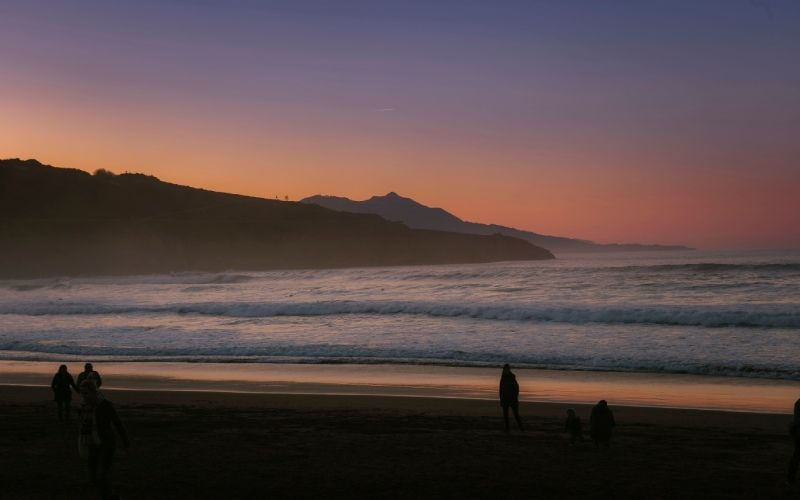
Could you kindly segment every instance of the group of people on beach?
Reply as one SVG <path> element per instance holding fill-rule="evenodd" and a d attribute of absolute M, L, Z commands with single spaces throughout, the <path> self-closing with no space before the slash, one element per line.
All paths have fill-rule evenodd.
<path fill-rule="evenodd" d="M 57 405 L 58 421 L 69 423 L 71 419 L 71 403 L 73 391 L 81 395 L 83 401 L 79 413 L 80 422 L 78 438 L 79 455 L 87 460 L 90 480 L 104 499 L 119 498 L 111 493 L 109 475 L 116 449 L 116 432 L 120 435 L 125 449 L 130 448 L 126 431 L 120 420 L 112 403 L 103 397 L 99 390 L 103 380 L 91 363 L 87 363 L 75 381 L 65 365 L 61 365 L 52 380 L 51 385 Z M 499 397 L 504 419 L 504 432 L 510 432 L 509 410 L 512 412 L 520 431 L 525 431 L 519 412 L 519 385 L 509 364 L 504 364 L 499 385 Z M 609 447 L 613 430 L 616 424 L 613 413 L 605 400 L 601 400 L 591 410 L 589 422 L 589 435 L 596 446 Z M 787 484 L 795 484 L 800 463 L 800 398 L 795 402 L 790 431 L 794 446 L 794 451 L 788 465 Z M 567 410 L 564 431 L 569 434 L 571 446 L 583 440 L 583 424 L 575 410 L 571 408 Z"/>
<path fill-rule="evenodd" d="M 86 363 L 83 371 L 78 376 L 76 381 L 69 372 L 66 365 L 61 365 L 52 380 L 51 385 L 56 403 L 59 421 L 69 424 L 71 420 L 71 403 L 73 391 L 81 395 L 82 403 L 79 412 L 78 450 L 80 457 L 87 460 L 90 481 L 97 489 L 102 499 L 119 498 L 112 494 L 110 483 L 110 472 L 116 450 L 116 434 L 118 433 L 126 450 L 130 447 L 127 433 L 112 403 L 105 398 L 98 388 L 102 385 L 102 379 L 91 363 Z"/>
<path fill-rule="evenodd" d="M 520 431 L 524 431 L 524 427 L 519 414 L 519 385 L 509 364 L 504 364 L 499 385 L 499 396 L 503 414 L 506 433 L 510 432 L 509 410 L 512 411 Z M 613 430 L 616 424 L 613 413 L 605 400 L 600 400 L 592 409 L 590 416 L 590 436 L 596 446 L 601 446 L 609 447 Z M 574 409 L 570 408 L 567 413 L 564 429 L 570 435 L 570 445 L 583 441 L 583 427 L 582 422 Z"/>
<path fill-rule="evenodd" d="M 504 364 L 499 387 L 499 397 L 503 412 L 506 433 L 510 432 L 509 415 L 509 410 L 512 411 L 521 432 L 525 430 L 519 414 L 519 386 L 509 364 Z M 602 446 L 609 447 L 613 430 L 616 424 L 613 413 L 605 400 L 601 400 L 592 408 L 590 416 L 590 436 L 596 446 Z M 786 481 L 788 485 L 794 485 L 797 480 L 798 470 L 800 466 L 800 398 L 794 404 L 793 418 L 791 422 L 789 432 L 794 445 L 794 452 L 790 459 Z M 570 445 L 583 441 L 583 431 L 581 419 L 576 413 L 574 409 L 570 408 L 567 413 L 564 429 L 570 436 Z"/>

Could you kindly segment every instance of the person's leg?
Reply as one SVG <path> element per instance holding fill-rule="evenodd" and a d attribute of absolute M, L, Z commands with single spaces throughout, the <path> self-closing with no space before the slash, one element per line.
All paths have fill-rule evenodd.
<path fill-rule="evenodd" d="M 111 493 L 110 480 L 110 471 L 115 450 L 115 446 L 113 444 L 109 446 L 101 446 L 100 449 L 97 475 L 98 479 L 98 486 L 101 494 L 101 498 L 105 499 L 110 498 Z"/>
<path fill-rule="evenodd" d="M 65 420 L 68 424 L 71 420 L 71 399 L 67 399 L 63 400 Z"/>
<path fill-rule="evenodd" d="M 100 451 L 98 446 L 92 445 L 87 446 L 88 458 L 89 478 L 92 485 L 97 486 L 98 482 L 98 468 L 100 456 Z"/>
<path fill-rule="evenodd" d="M 503 410 L 503 414 L 505 426 L 504 430 L 507 434 L 510 430 L 509 419 L 509 407 L 508 405 L 504 405 L 502 406 Z"/>
<path fill-rule="evenodd" d="M 520 417 L 519 414 L 518 408 L 519 408 L 518 404 L 513 404 L 512 407 L 513 413 L 516 421 L 520 430 L 520 431 L 524 431 L 524 428 Z"/>
<path fill-rule="evenodd" d="M 54 401 L 56 401 L 57 407 L 57 413 L 59 422 L 63 421 L 63 408 L 64 402 L 62 399 L 58 398 Z"/>
<path fill-rule="evenodd" d="M 794 452 L 790 460 L 788 470 L 787 481 L 790 483 L 794 483 L 796 480 L 798 468 L 800 465 L 800 440 L 796 439 L 795 442 Z"/>

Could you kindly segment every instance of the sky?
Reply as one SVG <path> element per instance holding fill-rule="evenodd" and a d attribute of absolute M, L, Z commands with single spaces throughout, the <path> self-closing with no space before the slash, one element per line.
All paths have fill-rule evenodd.
<path fill-rule="evenodd" d="M 0 3 L 0 158 L 34 158 L 51 165 L 148 173 L 170 182 L 222 191 L 295 200 L 318 193 L 363 199 L 393 191 L 431 206 L 440 206 L 467 220 L 606 242 L 685 244 L 706 249 L 800 247 L 800 0 L 458 1 L 117 1 L 4 1 Z"/>

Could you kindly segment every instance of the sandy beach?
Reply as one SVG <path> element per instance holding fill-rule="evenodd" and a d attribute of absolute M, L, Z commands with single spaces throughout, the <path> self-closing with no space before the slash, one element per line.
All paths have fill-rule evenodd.
<path fill-rule="evenodd" d="M 118 456 L 112 478 L 122 498 L 358 498 L 379 496 L 397 498 L 794 498 L 800 494 L 783 486 L 785 467 L 792 450 L 786 432 L 790 416 L 782 414 L 629 406 L 611 404 L 618 423 L 611 449 L 595 448 L 589 441 L 571 447 L 563 431 L 563 414 L 570 405 L 587 422 L 590 405 L 559 402 L 522 402 L 521 409 L 527 432 L 503 433 L 500 407 L 493 399 L 372 395 L 263 393 L 239 391 L 137 390 L 105 388 L 106 397 L 114 402 L 133 442 L 129 454 Z M 4 437 L 0 442 L 0 469 L 5 477 L 3 499 L 92 498 L 83 463 L 78 457 L 76 444 L 77 424 L 59 425 L 49 388 L 38 382 L 27 385 L 0 385 L 0 423 Z M 105 369 L 108 387 L 116 382 Z"/>

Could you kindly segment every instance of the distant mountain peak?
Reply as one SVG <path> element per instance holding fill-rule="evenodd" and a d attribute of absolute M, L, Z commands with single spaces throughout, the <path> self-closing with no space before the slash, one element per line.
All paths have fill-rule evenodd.
<path fill-rule="evenodd" d="M 520 238 L 555 252 L 605 252 L 659 250 L 691 250 L 687 247 L 674 246 L 628 244 L 600 244 L 587 240 L 545 235 L 494 224 L 482 224 L 465 221 L 441 208 L 434 208 L 421 204 L 413 199 L 401 196 L 393 190 L 383 196 L 377 195 L 363 201 L 356 201 L 342 197 L 322 196 L 318 195 L 305 198 L 300 202 L 317 204 L 330 209 L 348 212 L 376 214 L 389 220 L 403 223 L 412 228 L 487 235 L 500 234 Z"/>
<path fill-rule="evenodd" d="M 417 204 L 417 202 L 410 198 L 402 196 L 393 191 L 391 191 L 384 196 L 377 195 L 370 197 L 366 202 L 387 202 L 396 203 L 401 202 Z"/>

